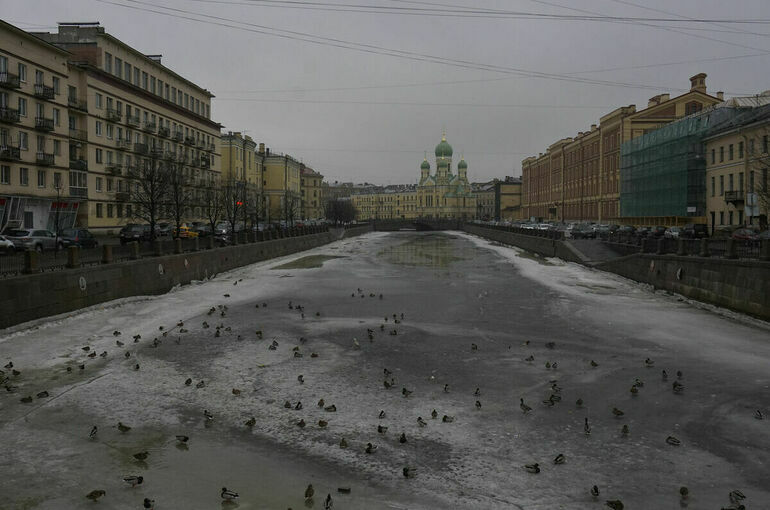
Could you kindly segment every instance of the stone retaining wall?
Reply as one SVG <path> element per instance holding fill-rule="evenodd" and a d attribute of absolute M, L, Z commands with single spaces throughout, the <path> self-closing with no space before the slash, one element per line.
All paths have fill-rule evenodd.
<path fill-rule="evenodd" d="M 524 235 L 506 231 L 486 228 L 471 224 L 466 224 L 461 228 L 469 233 L 505 244 L 517 247 L 547 257 L 557 257 L 566 260 L 580 263 L 584 262 L 579 253 L 572 249 L 570 245 L 560 240 L 550 239 L 545 237 Z"/>
<path fill-rule="evenodd" d="M 201 280 L 218 273 L 265 260 L 283 256 L 317 247 L 332 242 L 338 238 L 333 231 L 179 254 L 145 258 L 117 263 L 17 276 L 0 280 L 0 329 L 40 318 L 65 313 L 112 300 L 134 296 L 163 294 L 177 285 L 184 285 L 196 280 Z M 344 237 L 356 236 L 369 231 L 371 227 L 365 226 L 344 230 Z"/>

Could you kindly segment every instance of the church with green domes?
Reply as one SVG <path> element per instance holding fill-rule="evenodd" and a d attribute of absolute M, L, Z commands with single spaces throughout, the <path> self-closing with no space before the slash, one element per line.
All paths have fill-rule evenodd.
<path fill-rule="evenodd" d="M 431 174 L 431 166 L 426 157 L 420 167 L 421 173 L 417 188 L 417 206 L 418 216 L 429 218 L 449 218 L 470 220 L 476 217 L 477 197 L 473 194 L 467 176 L 468 165 L 462 157 L 456 166 L 456 173 L 453 173 L 452 164 L 453 149 L 446 139 L 445 133 L 435 149 L 435 173 Z"/>

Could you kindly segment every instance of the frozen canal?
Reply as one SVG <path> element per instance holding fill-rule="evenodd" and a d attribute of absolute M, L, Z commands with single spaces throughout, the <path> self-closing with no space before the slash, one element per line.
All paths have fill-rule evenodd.
<path fill-rule="evenodd" d="M 742 490 L 746 509 L 770 509 L 770 327 L 745 317 L 718 313 L 609 275 L 555 260 L 546 261 L 463 234 L 411 233 L 372 233 L 296 255 L 243 268 L 159 297 L 132 299 L 12 331 L 0 331 L 0 366 L 12 361 L 18 377 L 4 369 L 16 391 L 0 393 L 0 509 L 70 509 L 93 508 L 140 509 L 145 496 L 156 500 L 156 509 L 221 509 L 220 490 L 224 486 L 240 493 L 239 509 L 323 507 L 329 493 L 336 509 L 435 508 L 603 509 L 606 500 L 621 500 L 627 509 L 717 509 L 729 506 L 729 491 Z M 145 482 L 133 489 L 121 480 L 125 475 L 143 475 Z M 107 491 L 96 505 L 84 497 L 94 489 Z M 312 503 L 303 501 L 309 483 L 316 489 Z M 540 474 L 528 473 L 522 466 L 539 462 Z M 137 461 L 132 454 L 147 451 L 147 460 Z M 685 388 L 680 394 L 671 390 L 675 380 Z M 689 498 L 680 500 L 681 486 L 689 488 Z M 594 484 L 601 490 L 597 499 L 588 492 Z M 372 454 L 364 451 L 368 442 L 378 447 Z M 677 446 L 666 443 L 670 435 L 682 442 Z M 532 410 L 525 414 L 520 407 L 521 398 Z M 403 477 L 407 465 L 417 476 Z M 190 436 L 183 446 L 174 437 Z M 121 433 L 118 421 L 132 428 Z"/>

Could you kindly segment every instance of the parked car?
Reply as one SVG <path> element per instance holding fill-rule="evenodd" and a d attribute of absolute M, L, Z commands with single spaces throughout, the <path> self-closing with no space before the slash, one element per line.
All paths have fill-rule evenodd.
<path fill-rule="evenodd" d="M 172 232 L 173 228 L 171 224 L 167 222 L 162 222 L 157 224 L 157 235 L 160 236 L 170 236 Z"/>
<path fill-rule="evenodd" d="M 664 233 L 664 237 L 667 238 L 676 239 L 680 237 L 682 230 L 681 228 L 676 226 L 672 226 L 667 229 Z"/>
<path fill-rule="evenodd" d="M 122 228 L 119 233 L 120 243 L 124 245 L 130 242 L 141 242 L 149 239 L 149 226 L 137 224 L 128 224 Z"/>
<path fill-rule="evenodd" d="M 635 235 L 637 231 L 636 227 L 632 225 L 624 225 L 619 227 L 618 232 L 622 234 L 631 235 Z"/>
<path fill-rule="evenodd" d="M 0 235 L 0 253 L 5 254 L 9 254 L 16 250 L 13 242 L 4 236 Z"/>
<path fill-rule="evenodd" d="M 195 232 L 201 237 L 207 237 L 212 235 L 212 229 L 210 224 L 205 224 L 201 223 L 196 226 L 194 223 L 192 228 L 194 232 Z"/>
<path fill-rule="evenodd" d="M 55 234 L 49 230 L 29 229 L 13 229 L 4 233 L 4 236 L 14 244 L 16 250 L 34 250 L 40 252 L 47 250 L 54 250 L 61 249 L 64 244 L 57 240 Z"/>
<path fill-rule="evenodd" d="M 83 248 L 95 248 L 98 244 L 96 238 L 87 229 L 75 228 L 61 230 L 60 239 L 64 247 L 73 246 L 77 246 Z"/>
<path fill-rule="evenodd" d="M 757 238 L 761 241 L 766 241 L 770 240 L 770 229 L 758 233 Z"/>
<path fill-rule="evenodd" d="M 705 238 L 709 237 L 708 232 L 708 225 L 704 223 L 700 223 L 696 224 L 692 223 L 685 225 L 682 231 L 682 236 L 686 238 Z"/>
<path fill-rule="evenodd" d="M 587 224 L 582 224 L 575 227 L 571 230 L 571 237 L 575 239 L 592 239 L 596 238 L 596 232 L 593 225 Z"/>
<path fill-rule="evenodd" d="M 647 234 L 651 237 L 656 238 L 664 237 L 665 233 L 668 229 L 664 226 L 656 226 L 651 228 L 649 234 Z"/>
<path fill-rule="evenodd" d="M 755 241 L 759 239 L 758 233 L 753 230 L 749 228 L 739 228 L 732 232 L 731 238 L 735 240 L 746 241 Z"/>

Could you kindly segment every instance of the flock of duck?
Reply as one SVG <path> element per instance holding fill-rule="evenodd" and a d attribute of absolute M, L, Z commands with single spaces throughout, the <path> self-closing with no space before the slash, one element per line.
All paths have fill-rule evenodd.
<path fill-rule="evenodd" d="M 8 392 L 17 392 L 20 388 L 14 383 L 22 381 L 20 370 L 10 360 L 0 372 L 0 382 Z M 178 335 L 174 341 L 180 345 L 182 334 L 187 333 L 184 322 L 179 321 L 174 328 L 166 329 L 160 325 L 159 335 L 149 344 L 149 348 L 157 348 L 168 334 L 175 330 Z M 558 406 L 562 401 L 561 388 L 557 379 L 549 379 L 550 395 L 541 402 L 546 407 Z M 379 329 L 382 333 L 387 329 L 389 335 L 398 335 L 398 325 L 405 319 L 403 313 L 385 317 Z M 746 497 L 740 490 L 732 490 L 727 497 L 731 503 L 721 510 L 743 510 Z M 240 496 L 238 492 L 223 486 L 218 494 L 224 505 L 235 505 Z M 671 386 L 672 394 L 682 394 L 686 388 L 683 383 L 684 375 L 681 370 L 677 370 Z M 386 391 L 399 386 L 391 370 L 383 368 L 383 385 Z M 143 484 L 144 476 L 131 474 L 123 476 L 122 480 L 131 489 Z M 536 476 L 545 468 L 540 461 L 524 464 L 521 469 Z M 144 467 L 150 454 L 145 449 L 132 455 L 137 466 Z M 107 496 L 105 489 L 94 489 L 84 496 L 88 499 L 95 502 Z M 313 507 L 315 490 L 311 483 L 303 493 L 306 506 Z M 226 317 L 228 312 L 226 304 L 209 308 L 207 314 Z M 408 465 L 402 467 L 399 475 L 409 479 L 417 476 L 417 468 Z M 317 403 L 318 407 L 328 413 L 334 413 L 338 410 L 335 403 L 328 404 L 322 397 Z M 613 510 L 623 510 L 625 504 L 619 499 L 605 499 L 605 505 Z M 679 496 L 682 506 L 687 506 L 687 501 L 691 496 L 690 491 L 685 485 L 679 488 Z M 638 395 L 645 383 L 637 377 L 629 390 L 632 396 Z M 175 438 L 178 446 L 185 450 L 191 439 L 188 435 L 178 434 Z M 482 410 L 481 389 L 477 387 L 472 393 L 476 410 Z M 304 406 L 300 400 L 294 403 L 287 399 L 282 406 L 287 409 L 302 410 Z M 564 464 L 568 458 L 562 453 L 557 453 L 549 463 L 555 466 Z M 219 337 L 224 332 L 231 332 L 231 327 L 220 322 L 215 328 L 214 336 Z M 524 415 L 535 412 L 522 396 L 519 406 Z M 600 500 L 601 490 L 596 484 L 587 490 L 594 500 Z M 129 434 L 132 427 L 119 421 L 114 426 L 122 434 Z M 334 501 L 330 493 L 323 499 L 323 510 L 333 509 Z M 368 441 L 362 451 L 366 454 L 375 454 L 378 445 Z M 678 448 L 682 441 L 670 434 L 665 440 L 666 444 Z M 155 500 L 145 497 L 142 502 L 142 508 L 151 510 L 155 508 Z M 89 346 L 83 346 L 82 350 L 87 358 L 94 359 L 98 354 Z M 93 425 L 87 435 L 90 440 L 98 439 L 99 425 Z M 544 365 L 551 373 L 558 368 L 558 361 L 546 360 Z M 298 311 L 305 318 L 305 308 L 290 301 L 287 308 Z M 113 331 L 117 348 L 126 347 L 125 343 L 118 338 L 123 334 L 119 331 Z M 204 422 L 209 423 L 215 418 L 211 411 L 204 409 L 202 413 Z M 611 411 L 614 418 L 621 420 L 626 413 L 614 406 Z M 641 365 L 648 369 L 655 369 L 655 361 L 647 357 Z M 400 392 L 403 398 L 409 398 L 414 392 L 403 385 Z M 665 369 L 659 373 L 661 383 L 668 384 L 669 376 Z M 584 431 L 589 436 L 592 430 L 588 417 L 584 417 Z M 256 418 L 252 416 L 242 424 L 249 428 L 256 426 Z M 25 395 L 19 399 L 22 404 L 29 404 L 34 400 L 32 395 Z M 426 427 L 429 423 L 420 415 L 416 421 L 417 427 Z M 379 435 L 387 434 L 389 427 L 381 424 L 376 427 Z M 291 357 L 303 357 L 301 349 L 297 346 L 292 349 Z M 320 418 L 316 423 L 320 429 L 325 429 L 330 421 Z M 409 440 L 403 430 L 398 437 L 398 442 L 405 445 Z M 366 335 L 371 342 L 375 339 L 376 330 L 367 328 Z M 442 423 L 453 423 L 455 417 L 445 414 L 441 418 Z M 45 399 L 51 396 L 44 390 L 35 394 L 36 399 Z M 350 296 L 365 298 L 367 294 L 360 288 Z M 339 448 L 349 448 L 350 444 L 343 436 L 339 442 Z M 620 429 L 621 434 L 628 435 L 631 431 L 626 423 Z M 437 420 L 440 414 L 434 408 L 430 413 L 430 419 Z M 308 424 L 302 417 L 295 425 L 302 429 Z M 268 350 L 277 350 L 278 342 L 274 340 L 268 345 Z M 575 402 L 575 408 L 579 410 L 585 405 L 579 397 Z M 550 350 L 557 348 L 555 342 L 546 342 L 545 347 Z M 350 487 L 339 487 L 338 492 L 343 494 L 350 493 Z M 761 410 L 755 410 L 755 419 L 765 419 Z M 535 364 L 534 354 L 523 359 L 530 364 Z M 301 385 L 305 383 L 304 374 L 299 374 L 296 381 Z M 133 344 L 139 344 L 142 337 L 138 334 L 133 336 Z M 242 393 L 240 389 L 234 387 L 230 392 L 237 397 Z M 360 343 L 354 338 L 351 348 L 360 349 Z M 85 371 L 85 360 L 77 364 L 78 370 Z M 184 386 L 193 386 L 193 378 L 186 378 Z M 369 293 L 369 297 L 383 299 L 383 294 Z M 195 388 L 202 388 L 207 384 L 202 380 L 195 384 Z M 204 331 L 212 326 L 204 320 L 201 326 Z M 592 359 L 588 365 L 594 369 L 600 365 Z M 385 410 L 380 410 L 378 416 L 382 421 L 386 416 Z M 472 343 L 470 347 L 471 351 L 479 351 L 478 344 Z M 263 339 L 262 330 L 255 331 L 257 339 Z M 131 350 L 126 350 L 123 355 L 127 359 L 131 358 Z M 133 370 L 140 370 L 140 364 L 128 365 Z M 266 308 L 268 303 L 258 303 L 255 308 Z M 105 359 L 108 355 L 107 350 L 97 356 Z M 443 391 L 449 393 L 449 384 L 444 384 Z M 66 372 L 73 372 L 73 366 L 66 366 Z M 307 339 L 300 337 L 299 344 L 305 344 Z M 311 357 L 316 358 L 319 354 L 312 352 Z M 530 346 L 530 341 L 526 341 L 523 346 Z"/>

